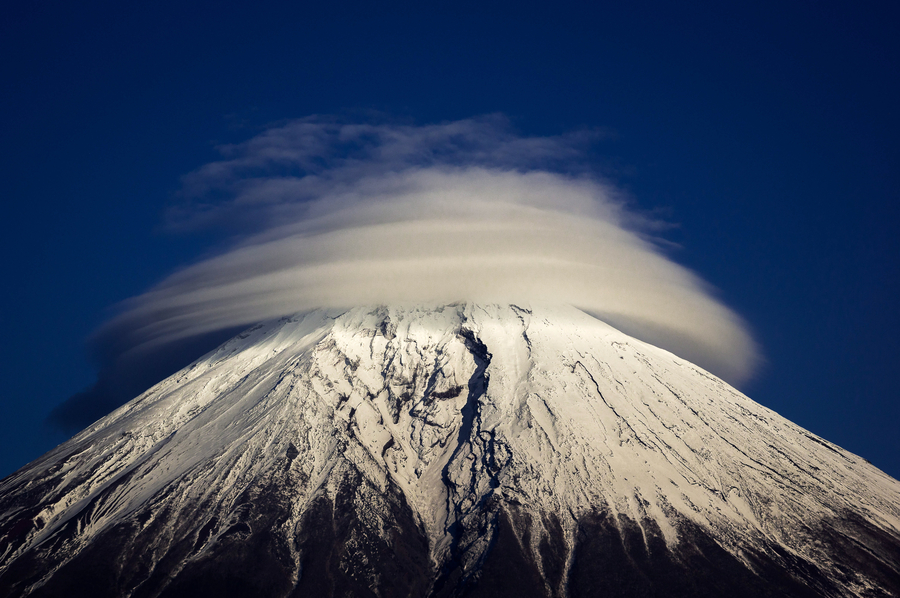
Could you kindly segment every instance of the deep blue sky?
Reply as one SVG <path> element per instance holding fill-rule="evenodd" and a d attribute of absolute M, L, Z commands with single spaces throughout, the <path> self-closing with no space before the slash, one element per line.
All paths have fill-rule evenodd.
<path fill-rule="evenodd" d="M 0 196 L 3 208 L 0 433 L 0 476 L 6 475 L 66 438 L 44 423 L 51 409 L 95 380 L 84 340 L 110 315 L 109 308 L 193 260 L 221 240 L 211 234 L 177 236 L 160 231 L 164 212 L 184 174 L 216 158 L 216 143 L 246 140 L 271 122 L 314 114 L 381 113 L 423 124 L 502 111 L 524 135 L 556 134 L 582 127 L 603 127 L 611 135 L 596 148 L 604 173 L 630 192 L 638 208 L 658 211 L 680 225 L 665 236 L 683 247 L 671 254 L 717 287 L 723 300 L 747 319 L 768 361 L 744 391 L 761 403 L 895 475 L 900 476 L 900 393 L 895 380 L 899 355 L 900 155 L 898 4 L 890 2 L 752 2 L 636 3 L 448 4 L 438 7 L 305 3 L 280 4 L 27 2 L 6 6 L 0 25 Z"/>

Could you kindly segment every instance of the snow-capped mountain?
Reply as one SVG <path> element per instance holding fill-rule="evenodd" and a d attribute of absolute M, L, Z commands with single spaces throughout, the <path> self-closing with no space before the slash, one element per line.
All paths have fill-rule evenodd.
<path fill-rule="evenodd" d="M 460 305 L 433 308 L 362 308 L 341 312 L 318 311 L 255 326 L 154 387 L 38 460 L 0 482 L 0 596 L 702 596 L 900 596 L 900 481 L 754 402 L 714 376 L 664 350 L 639 341 L 572 307 Z"/>

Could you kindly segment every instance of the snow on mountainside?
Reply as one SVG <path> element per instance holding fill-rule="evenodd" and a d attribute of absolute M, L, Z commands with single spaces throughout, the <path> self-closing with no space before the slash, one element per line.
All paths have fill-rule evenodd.
<path fill-rule="evenodd" d="M 861 459 L 785 420 L 701 369 L 665 351 L 636 340 L 571 307 L 463 306 L 358 309 L 342 312 L 318 311 L 256 326 L 151 389 L 48 454 L 0 482 L 0 595 L 180 596 L 459 595 L 577 596 L 613 592 L 621 595 L 888 596 L 900 594 L 900 483 Z"/>

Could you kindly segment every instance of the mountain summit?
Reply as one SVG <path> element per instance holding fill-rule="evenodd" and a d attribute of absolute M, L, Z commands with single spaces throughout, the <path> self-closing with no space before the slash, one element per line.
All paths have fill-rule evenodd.
<path fill-rule="evenodd" d="M 458 304 L 439 307 L 359 308 L 343 312 L 316 311 L 255 326 L 154 387 L 0 483 L 0 596 L 379 596 L 666 596 L 900 596 L 900 483 L 856 456 L 781 418 L 700 368 L 662 349 L 643 343 L 572 307 Z"/>

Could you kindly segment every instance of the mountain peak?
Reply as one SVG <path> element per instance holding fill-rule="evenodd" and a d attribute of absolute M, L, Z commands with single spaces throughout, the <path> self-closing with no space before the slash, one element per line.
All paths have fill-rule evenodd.
<path fill-rule="evenodd" d="M 610 591 L 663 595 L 888 595 L 900 592 L 900 484 L 863 460 L 789 422 L 693 364 L 632 338 L 574 307 L 458 304 L 314 311 L 255 326 L 154 387 L 35 462 L 0 482 L 0 589 L 24 595 L 60 595 L 93 575 L 92 595 L 138 596 L 211 595 L 497 595 L 578 596 Z"/>

